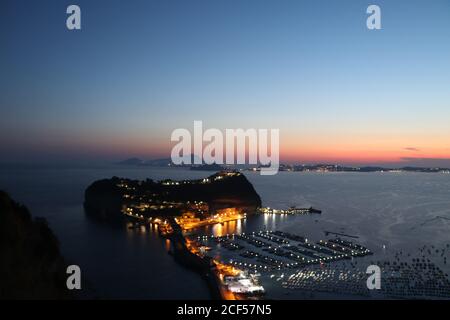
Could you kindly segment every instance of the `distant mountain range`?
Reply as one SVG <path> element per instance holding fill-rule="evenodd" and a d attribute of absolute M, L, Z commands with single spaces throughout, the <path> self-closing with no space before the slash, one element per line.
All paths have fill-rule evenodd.
<path fill-rule="evenodd" d="M 121 165 L 134 166 L 169 166 L 173 165 L 173 164 L 170 158 L 160 159 L 147 160 L 143 160 L 138 158 L 130 158 L 117 163 Z"/>
<path fill-rule="evenodd" d="M 139 158 L 133 157 L 135 158 L 130 158 L 125 160 L 118 163 L 119 165 L 138 166 L 154 166 L 159 167 L 176 166 L 183 167 L 200 166 L 198 165 L 193 165 L 187 164 L 177 165 L 172 162 L 171 158 L 166 158 L 147 160 L 143 160 Z M 198 156 L 191 154 L 191 163 L 197 162 L 201 162 L 201 160 Z"/>

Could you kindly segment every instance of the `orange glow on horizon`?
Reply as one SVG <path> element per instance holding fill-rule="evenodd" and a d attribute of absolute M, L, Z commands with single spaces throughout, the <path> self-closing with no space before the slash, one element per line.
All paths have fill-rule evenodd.
<path fill-rule="evenodd" d="M 450 147 L 449 138 L 442 136 L 407 136 L 401 137 L 389 136 L 389 134 L 382 134 L 384 135 L 372 136 L 362 135 L 353 137 L 349 137 L 345 135 L 320 135 L 302 140 L 291 136 L 285 138 L 280 144 L 280 157 L 282 161 L 293 162 L 301 161 L 311 163 L 325 162 L 332 163 L 351 163 L 366 164 L 403 162 L 407 159 L 439 159 L 446 160 L 450 159 Z"/>
<path fill-rule="evenodd" d="M 385 133 L 376 135 L 364 134 L 359 135 L 322 133 L 303 135 L 297 132 L 285 132 L 286 134 L 280 136 L 280 163 L 315 163 L 360 164 L 395 163 L 408 162 L 404 159 L 437 159 L 446 160 L 450 159 L 450 140 L 447 136 L 430 134 L 426 135 L 392 135 Z M 170 158 L 171 150 L 174 144 L 160 136 L 150 139 L 143 136 L 139 137 L 118 136 L 112 137 L 103 136 L 88 139 L 81 139 L 72 144 L 79 150 L 93 154 L 115 157 L 121 159 L 132 157 L 138 157 L 143 159 Z"/>

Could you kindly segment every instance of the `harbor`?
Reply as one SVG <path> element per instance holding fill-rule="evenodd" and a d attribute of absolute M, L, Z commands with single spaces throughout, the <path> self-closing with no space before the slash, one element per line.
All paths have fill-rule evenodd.
<path fill-rule="evenodd" d="M 264 230 L 249 233 L 231 234 L 220 236 L 203 235 L 195 237 L 199 247 L 210 256 L 222 257 L 223 261 L 240 269 L 259 276 L 261 283 L 267 291 L 266 298 L 315 298 L 339 297 L 363 299 L 409 299 L 413 298 L 438 299 L 450 299 L 450 283 L 448 275 L 439 265 L 446 265 L 450 248 L 449 244 L 441 248 L 425 246 L 417 250 L 416 254 L 401 251 L 393 253 L 392 257 L 380 259 L 368 248 L 354 241 L 337 237 L 313 241 L 306 236 L 280 231 L 268 231 Z M 380 290 L 369 290 L 366 283 L 368 276 L 366 270 L 368 265 L 378 265 L 382 271 L 383 284 Z M 417 254 L 421 258 L 414 258 Z"/>
<path fill-rule="evenodd" d="M 216 252 L 222 256 L 227 257 L 227 262 L 235 266 L 249 270 L 261 272 L 267 272 L 301 268 L 310 265 L 315 265 L 344 260 L 350 260 L 357 257 L 362 257 L 373 254 L 370 250 L 358 244 L 352 242 L 338 239 L 311 241 L 306 237 L 279 231 L 261 231 L 257 232 L 236 234 L 231 234 L 223 236 L 198 236 L 196 239 L 202 247 L 207 248 L 213 256 Z M 224 249 L 229 252 L 223 252 Z"/>
<path fill-rule="evenodd" d="M 171 240 L 171 252 L 177 261 L 200 272 L 207 281 L 213 296 L 219 299 L 236 300 L 271 298 L 313 298 L 340 297 L 366 299 L 380 299 L 391 298 L 398 299 L 415 298 L 446 299 L 450 298 L 450 283 L 447 275 L 439 265 L 446 265 L 450 247 L 439 248 L 432 246 L 419 248 L 416 255 L 402 251 L 396 252 L 388 259 L 382 259 L 370 249 L 357 241 L 358 236 L 340 232 L 325 231 L 326 239 L 314 239 L 308 235 L 276 230 L 263 230 L 217 235 L 198 233 L 203 225 L 199 224 L 197 228 L 185 228 L 179 218 L 155 219 L 149 222 L 134 218 L 134 226 L 145 227 L 150 224 L 157 225 L 159 234 Z M 382 271 L 383 285 L 381 290 L 371 291 L 367 289 L 367 265 L 379 265 Z M 208 223 L 219 227 L 236 222 L 235 218 L 227 221 Z M 440 258 L 440 263 L 433 263 Z M 241 220 L 248 217 L 241 216 Z"/>
<path fill-rule="evenodd" d="M 209 179 L 196 180 L 192 183 L 164 180 L 158 183 L 118 179 L 110 180 L 122 194 L 121 200 L 123 204 L 120 215 L 128 221 L 127 229 L 134 231 L 156 230 L 160 237 L 167 240 L 166 250 L 182 265 L 195 271 L 205 279 L 213 298 L 231 300 L 264 299 L 338 298 L 359 299 L 447 298 L 449 290 L 447 260 L 448 250 L 439 251 L 440 255 L 426 259 L 426 255 L 434 252 L 434 248 L 423 248 L 420 256 L 414 253 L 415 239 L 402 239 L 401 246 L 368 236 L 374 230 L 371 225 L 350 224 L 341 220 L 333 220 L 336 209 L 329 205 L 323 207 L 327 214 L 312 206 L 323 201 L 302 199 L 283 203 L 303 203 L 309 205 L 301 207 L 291 206 L 286 209 L 274 209 L 283 206 L 273 202 L 271 207 L 257 206 L 255 210 L 249 210 L 257 204 L 259 197 L 254 194 L 243 203 L 233 188 L 229 188 L 236 200 L 216 198 L 217 192 L 212 193 L 208 201 L 182 198 L 178 188 L 194 187 L 211 190 L 210 183 L 218 184 L 239 179 L 237 186 L 246 186 L 243 190 L 252 190 L 240 174 L 227 172 L 214 175 Z M 367 267 L 371 265 L 378 265 L 382 271 L 383 286 L 381 290 L 371 291 L 367 288 Z M 163 211 L 153 210 L 146 202 L 150 190 L 160 189 L 167 191 L 153 194 L 152 201 L 163 205 Z M 427 223 L 415 223 L 414 229 L 422 229 L 427 227 L 436 220 L 424 219 Z M 178 208 L 173 209 L 175 199 L 180 198 Z M 174 194 L 174 198 L 169 199 L 168 194 Z M 373 219 L 372 225 L 380 222 Z"/>

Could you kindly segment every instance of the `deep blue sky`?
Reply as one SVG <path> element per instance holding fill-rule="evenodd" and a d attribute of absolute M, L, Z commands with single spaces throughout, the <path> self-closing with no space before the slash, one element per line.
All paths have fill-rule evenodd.
<path fill-rule="evenodd" d="M 49 159 L 118 159 L 129 156 L 152 157 L 167 156 L 170 149 L 170 132 L 181 126 L 192 130 L 193 120 L 203 120 L 205 127 L 232 128 L 281 128 L 282 158 L 292 161 L 333 161 L 345 163 L 401 162 L 440 163 L 449 163 L 450 151 L 450 0 L 418 1 L 301 1 L 269 0 L 98 1 L 34 1 L 2 0 L 0 6 L 0 108 L 0 141 L 3 161 L 45 161 Z M 65 26 L 66 6 L 77 3 L 82 9 L 82 31 L 68 31 Z M 366 27 L 366 9 L 369 4 L 378 4 L 382 10 L 382 31 L 369 31 Z"/>

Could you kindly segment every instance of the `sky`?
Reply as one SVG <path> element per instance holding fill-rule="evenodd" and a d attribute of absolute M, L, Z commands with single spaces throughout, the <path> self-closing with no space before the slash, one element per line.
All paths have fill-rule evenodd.
<path fill-rule="evenodd" d="M 282 162 L 301 163 L 318 163 L 450 166 L 450 0 L 419 1 L 245 0 L 71 1 L 38 1 L 2 0 L 0 4 L 0 162 L 44 162 L 48 161 L 117 160 L 134 157 L 147 159 L 169 157 L 173 144 L 170 139 L 173 129 L 184 128 L 193 131 L 193 120 L 202 120 L 204 128 L 263 128 L 280 130 L 280 154 Z M 81 7 L 81 30 L 70 31 L 66 27 L 66 7 L 75 3 Z M 367 8 L 371 3 L 381 7 L 382 30 L 367 30 Z"/>

